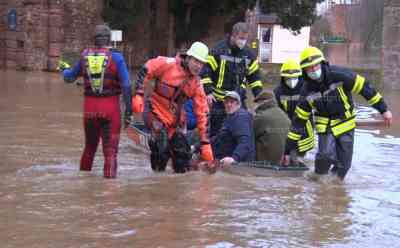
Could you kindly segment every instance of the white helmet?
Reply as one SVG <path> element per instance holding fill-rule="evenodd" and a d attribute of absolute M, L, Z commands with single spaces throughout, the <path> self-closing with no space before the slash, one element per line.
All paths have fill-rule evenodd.
<path fill-rule="evenodd" d="M 186 55 L 191 56 L 204 63 L 207 63 L 208 53 L 208 48 L 204 43 L 200 42 L 194 42 L 186 53 Z"/>

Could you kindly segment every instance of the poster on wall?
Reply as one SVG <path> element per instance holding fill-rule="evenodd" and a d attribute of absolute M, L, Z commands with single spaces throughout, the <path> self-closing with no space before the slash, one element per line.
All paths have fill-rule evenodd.
<path fill-rule="evenodd" d="M 7 22 L 8 30 L 11 31 L 16 31 L 17 21 L 17 15 L 16 10 L 17 9 L 13 8 L 9 10 L 7 14 Z"/>
<path fill-rule="evenodd" d="M 301 51 L 309 45 L 310 31 L 310 27 L 303 27 L 298 34 L 294 34 L 291 30 L 286 29 L 279 25 L 275 25 L 273 30 L 272 45 L 272 60 L 271 58 L 272 63 L 283 63 L 286 59 L 291 58 L 298 59 L 300 55 Z"/>

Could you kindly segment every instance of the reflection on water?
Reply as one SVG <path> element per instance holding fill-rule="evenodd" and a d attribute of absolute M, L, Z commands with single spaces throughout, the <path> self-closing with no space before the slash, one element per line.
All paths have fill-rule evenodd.
<path fill-rule="evenodd" d="M 89 173 L 79 173 L 78 166 L 83 140 L 81 107 L 82 103 L 82 89 L 76 86 L 63 84 L 57 74 L 29 73 L 1 71 L 2 89 L 0 93 L 0 223 L 0 239 L 3 247 L 225 247 L 395 247 L 400 240 L 398 220 L 400 216 L 399 149 L 400 142 L 398 125 L 390 129 L 377 130 L 371 129 L 357 130 L 353 165 L 345 182 L 341 184 L 331 182 L 330 177 L 315 183 L 304 178 L 273 178 L 243 177 L 222 173 L 210 176 L 199 172 L 177 175 L 170 172 L 158 174 L 151 172 L 146 156 L 135 150 L 124 133 L 121 137 L 118 180 L 106 180 L 102 178 L 102 156 L 99 150 L 93 171 Z M 375 112 L 369 108 L 359 107 L 358 113 L 361 118 L 372 118 Z M 390 98 L 391 104 L 398 103 L 400 97 L 392 94 Z"/>

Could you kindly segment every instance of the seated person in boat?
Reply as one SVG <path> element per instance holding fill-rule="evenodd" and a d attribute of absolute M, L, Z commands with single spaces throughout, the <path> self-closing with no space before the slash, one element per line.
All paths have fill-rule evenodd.
<path fill-rule="evenodd" d="M 215 157 L 220 160 L 222 166 L 228 166 L 236 162 L 251 161 L 255 161 L 255 146 L 252 115 L 248 111 L 241 107 L 241 99 L 238 93 L 234 91 L 228 91 L 225 96 L 224 101 L 224 106 L 227 116 L 223 123 L 222 127 L 217 134 L 217 135 L 211 138 L 211 143 Z"/>
<path fill-rule="evenodd" d="M 272 93 L 263 90 L 254 100 L 255 104 L 254 109 L 255 114 L 254 117 L 254 127 L 256 146 L 256 159 L 259 161 L 269 161 L 273 163 L 280 163 L 281 155 L 284 150 L 286 138 L 290 127 L 290 121 L 286 114 L 279 108 L 275 101 Z"/>

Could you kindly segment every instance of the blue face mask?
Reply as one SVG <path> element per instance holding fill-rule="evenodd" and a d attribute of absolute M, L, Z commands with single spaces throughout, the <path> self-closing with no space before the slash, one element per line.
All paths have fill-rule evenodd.
<path fill-rule="evenodd" d="M 321 69 L 318 69 L 318 70 L 311 72 L 307 72 L 308 77 L 312 79 L 313 80 L 319 81 L 319 80 L 321 77 L 322 72 Z"/>

